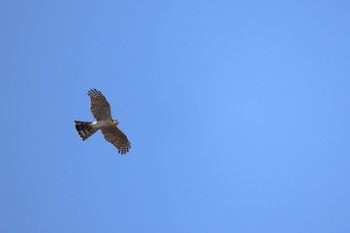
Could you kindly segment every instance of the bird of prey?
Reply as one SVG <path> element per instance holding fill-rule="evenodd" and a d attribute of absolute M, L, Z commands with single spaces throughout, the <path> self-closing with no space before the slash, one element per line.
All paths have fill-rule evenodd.
<path fill-rule="evenodd" d="M 95 89 L 92 89 L 88 91 L 91 101 L 91 111 L 93 115 L 96 120 L 95 122 L 91 122 L 75 121 L 75 127 L 78 133 L 84 141 L 97 131 L 100 129 L 106 140 L 112 144 L 118 149 L 118 153 L 123 155 L 127 153 L 131 147 L 131 144 L 124 133 L 117 127 L 120 121 L 112 119 L 110 106 L 103 94 L 99 91 Z"/>

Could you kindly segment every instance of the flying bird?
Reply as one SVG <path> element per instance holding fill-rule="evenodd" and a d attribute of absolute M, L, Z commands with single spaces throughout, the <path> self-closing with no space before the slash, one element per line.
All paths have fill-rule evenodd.
<path fill-rule="evenodd" d="M 110 106 L 103 94 L 99 91 L 95 89 L 92 89 L 88 91 L 91 101 L 91 111 L 93 115 L 96 120 L 95 122 L 91 122 L 75 121 L 75 127 L 78 133 L 84 141 L 97 131 L 100 129 L 105 139 L 112 144 L 118 149 L 118 153 L 123 155 L 127 153 L 131 147 L 131 144 L 126 136 L 117 126 L 120 121 L 112 119 Z"/>

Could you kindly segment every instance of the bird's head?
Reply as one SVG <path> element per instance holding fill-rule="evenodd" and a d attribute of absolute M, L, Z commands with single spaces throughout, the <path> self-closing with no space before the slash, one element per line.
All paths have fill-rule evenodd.
<path fill-rule="evenodd" d="M 113 120 L 113 123 L 116 125 L 120 124 L 119 123 L 119 121 L 117 120 Z"/>

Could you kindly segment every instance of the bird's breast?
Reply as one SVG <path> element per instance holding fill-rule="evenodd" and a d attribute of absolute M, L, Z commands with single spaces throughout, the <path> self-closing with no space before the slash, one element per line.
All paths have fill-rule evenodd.
<path fill-rule="evenodd" d="M 91 124 L 91 126 L 95 129 L 100 129 L 113 126 L 113 122 L 107 121 L 96 121 Z"/>

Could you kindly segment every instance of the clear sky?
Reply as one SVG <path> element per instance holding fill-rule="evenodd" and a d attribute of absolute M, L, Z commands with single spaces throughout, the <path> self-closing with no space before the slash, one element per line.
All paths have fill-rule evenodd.
<path fill-rule="evenodd" d="M 0 232 L 9 233 L 31 232 L 36 233 L 91 233 L 95 232 L 152 233 L 302 233 L 350 233 L 350 1 L 276 1 L 204 1 L 192 0 L 180 1 L 140 0 L 118 1 L 84 1 L 80 0 L 22 1 L 2 0 L 0 4 L 0 59 L 1 97 L 0 200 Z M 111 144 L 105 142 L 100 132 L 83 142 L 74 129 L 74 120 L 93 121 L 87 90 L 95 87 L 106 96 L 112 108 L 112 114 L 132 143 L 131 152 L 122 157 Z"/>

